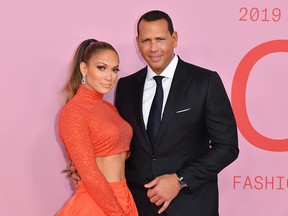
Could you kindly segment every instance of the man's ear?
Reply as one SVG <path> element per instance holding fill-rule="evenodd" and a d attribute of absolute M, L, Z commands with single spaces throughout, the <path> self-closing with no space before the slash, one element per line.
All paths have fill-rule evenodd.
<path fill-rule="evenodd" d="M 80 66 L 78 67 L 80 67 L 80 71 L 83 76 L 87 75 L 88 68 L 85 62 L 80 62 Z"/>
<path fill-rule="evenodd" d="M 136 39 L 136 43 L 139 49 L 139 36 L 135 36 L 137 37 L 134 39 Z"/>
<path fill-rule="evenodd" d="M 175 49 L 177 47 L 178 39 L 178 34 L 175 30 L 174 33 L 172 35 L 173 41 L 173 45 Z"/>

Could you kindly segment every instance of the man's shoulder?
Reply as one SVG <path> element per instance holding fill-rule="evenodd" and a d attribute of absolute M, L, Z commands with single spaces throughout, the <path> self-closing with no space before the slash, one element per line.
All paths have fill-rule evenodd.
<path fill-rule="evenodd" d="M 194 78 L 209 79 L 211 78 L 209 77 L 216 75 L 217 77 L 218 73 L 217 72 L 207 68 L 202 67 L 198 65 L 193 64 L 182 60 L 180 60 L 179 63 L 179 68 L 182 68 L 179 70 L 183 70 L 185 71 L 187 76 L 193 76 Z"/>
<path fill-rule="evenodd" d="M 201 66 L 190 63 L 186 61 L 181 60 L 180 59 L 179 64 L 181 64 L 186 67 L 187 70 L 188 68 L 188 71 L 199 72 L 209 74 L 209 73 L 213 73 L 216 72 L 210 69 L 206 68 L 205 68 Z"/>

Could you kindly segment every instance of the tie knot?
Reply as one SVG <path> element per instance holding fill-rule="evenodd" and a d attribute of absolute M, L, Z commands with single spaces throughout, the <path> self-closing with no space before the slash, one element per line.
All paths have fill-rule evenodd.
<path fill-rule="evenodd" d="M 155 76 L 153 77 L 156 82 L 157 85 L 162 85 L 162 79 L 165 77 L 161 76 Z"/>

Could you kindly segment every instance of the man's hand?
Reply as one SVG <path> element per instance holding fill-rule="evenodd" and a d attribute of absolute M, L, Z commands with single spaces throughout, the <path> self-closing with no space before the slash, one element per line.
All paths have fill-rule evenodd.
<path fill-rule="evenodd" d="M 61 172 L 66 173 L 67 173 L 67 175 L 70 179 L 71 177 L 73 181 L 76 182 L 77 185 L 77 182 L 81 180 L 81 177 L 79 176 L 77 171 L 76 168 L 72 162 L 71 162 L 69 166 L 64 170 Z"/>
<path fill-rule="evenodd" d="M 158 214 L 160 214 L 166 210 L 172 200 L 177 196 L 181 189 L 181 188 L 178 182 L 178 178 L 176 174 L 164 174 L 166 175 L 159 176 L 147 184 L 144 185 L 145 188 L 148 188 L 147 196 L 149 197 L 150 201 L 151 202 L 158 206 L 163 205 L 158 212 Z"/>

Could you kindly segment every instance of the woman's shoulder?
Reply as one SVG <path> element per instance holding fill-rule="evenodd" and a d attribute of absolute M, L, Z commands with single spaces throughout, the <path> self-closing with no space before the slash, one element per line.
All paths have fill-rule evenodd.
<path fill-rule="evenodd" d="M 68 103 L 63 106 L 60 112 L 60 119 L 63 118 L 76 118 L 78 116 L 84 116 L 84 113 L 80 106 L 78 106 L 75 102 L 74 104 L 73 99 L 68 102 Z"/>

